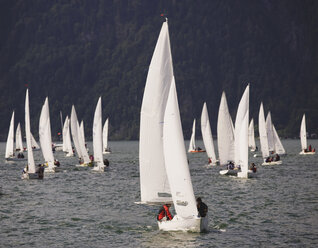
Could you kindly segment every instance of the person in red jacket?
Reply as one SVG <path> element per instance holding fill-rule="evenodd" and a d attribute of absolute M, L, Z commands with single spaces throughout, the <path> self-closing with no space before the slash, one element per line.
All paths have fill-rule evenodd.
<path fill-rule="evenodd" d="M 166 220 L 172 220 L 173 218 L 170 212 L 169 211 L 170 206 L 171 208 L 171 204 L 166 204 L 162 206 L 159 211 L 157 216 L 157 220 L 160 221 L 165 217 L 166 217 Z"/>

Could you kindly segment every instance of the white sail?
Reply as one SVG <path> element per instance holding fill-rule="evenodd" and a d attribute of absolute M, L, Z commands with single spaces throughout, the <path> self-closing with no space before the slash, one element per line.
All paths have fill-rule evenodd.
<path fill-rule="evenodd" d="M 66 148 L 67 156 L 74 156 L 74 154 L 71 140 L 70 127 L 70 120 L 68 116 L 67 117 L 67 126 L 65 132 L 66 130 L 66 137 L 65 135 L 66 143 Z"/>
<path fill-rule="evenodd" d="M 234 130 L 235 138 L 235 165 L 240 165 L 240 161 L 242 161 L 240 149 L 240 143 L 242 142 L 240 139 L 241 131 L 242 133 L 241 129 L 246 127 L 242 127 L 244 120 L 244 119 L 249 112 L 249 85 L 248 85 L 245 90 L 238 106 L 235 123 L 235 132 Z"/>
<path fill-rule="evenodd" d="M 96 164 L 96 166 L 100 169 L 104 168 L 103 157 L 103 152 L 102 129 L 102 111 L 101 98 L 100 96 L 95 110 L 94 116 L 93 127 L 93 142 L 94 156 L 94 160 Z"/>
<path fill-rule="evenodd" d="M 30 131 L 31 139 L 31 144 L 33 149 L 40 149 L 40 146 L 39 146 L 31 132 Z"/>
<path fill-rule="evenodd" d="M 273 124 L 272 128 L 273 127 L 274 140 L 275 148 L 275 152 L 280 155 L 282 155 L 286 153 L 284 148 L 277 133 L 275 126 Z"/>
<path fill-rule="evenodd" d="M 10 123 L 10 125 L 8 133 L 7 141 L 6 145 L 6 149 L 5 158 L 9 158 L 14 156 L 14 120 L 15 112 L 13 111 Z"/>
<path fill-rule="evenodd" d="M 41 111 L 39 123 L 39 134 L 42 153 L 46 163 L 47 163 L 49 168 L 51 169 L 55 167 L 54 162 L 54 158 L 52 150 L 52 146 L 51 129 L 50 123 L 49 108 L 48 97 L 46 97 L 44 104 Z"/>
<path fill-rule="evenodd" d="M 219 109 L 217 127 L 217 137 L 219 156 L 220 164 L 223 165 L 228 163 L 228 161 L 234 161 L 234 129 L 232 120 L 229 112 L 225 94 L 223 91 L 222 95 Z"/>
<path fill-rule="evenodd" d="M 85 137 L 84 124 L 83 119 L 80 124 L 80 134 L 82 138 L 82 142 L 84 143 L 85 146 L 86 142 Z"/>
<path fill-rule="evenodd" d="M 79 158 L 83 159 L 84 163 L 87 164 L 90 162 L 87 151 L 85 145 L 85 143 L 83 143 L 83 138 L 82 138 L 80 129 L 76 113 L 74 105 L 72 106 L 71 117 L 71 128 L 72 136 L 75 147 L 77 153 Z"/>
<path fill-rule="evenodd" d="M 171 190 L 172 197 L 177 215 L 183 218 L 196 217 L 198 213 L 191 180 L 184 143 L 184 140 L 181 123 L 175 83 L 173 77 L 164 117 L 163 138 L 165 165 Z"/>
<path fill-rule="evenodd" d="M 307 150 L 307 139 L 306 124 L 305 113 L 302 118 L 300 132 L 301 146 L 303 152 L 306 148 Z"/>
<path fill-rule="evenodd" d="M 269 156 L 268 139 L 266 128 L 265 118 L 264 114 L 263 103 L 261 103 L 259 113 L 259 134 L 261 147 L 262 155 L 264 159 L 268 157 Z"/>
<path fill-rule="evenodd" d="M 194 119 L 192 128 L 192 132 L 189 144 L 189 147 L 188 152 L 194 151 L 196 149 L 195 140 L 195 133 L 196 123 L 196 119 Z"/>
<path fill-rule="evenodd" d="M 16 130 L 16 150 L 20 150 L 18 151 L 23 152 L 24 148 L 23 146 L 22 135 L 20 123 L 19 122 Z"/>
<path fill-rule="evenodd" d="M 103 129 L 103 151 L 107 151 L 108 149 L 108 132 L 109 118 L 107 118 L 104 124 Z"/>
<path fill-rule="evenodd" d="M 168 22 L 164 22 L 161 29 L 160 33 L 153 55 L 150 65 L 143 97 L 140 119 L 140 136 L 139 149 L 140 171 L 141 202 L 166 202 L 171 200 L 170 190 L 164 165 L 163 144 L 162 138 L 164 113 L 169 92 L 171 82 L 173 75 L 172 59 L 171 54 L 168 26 Z"/>
<path fill-rule="evenodd" d="M 272 120 L 270 111 L 269 111 L 266 118 L 266 128 L 268 140 L 268 147 L 269 151 L 273 152 L 275 149 L 274 136 Z"/>
<path fill-rule="evenodd" d="M 29 102 L 29 97 L 28 88 L 26 92 L 25 107 L 25 125 L 26 141 L 27 145 L 28 161 L 28 172 L 31 173 L 35 173 L 35 165 L 34 160 L 32 147 L 31 140 L 30 121 Z"/>
<path fill-rule="evenodd" d="M 210 124 L 208 112 L 207 108 L 206 103 L 204 103 L 201 116 L 201 129 L 204 145 L 208 156 L 212 163 L 213 164 L 217 163 L 216 162 L 216 158 L 213 141 L 213 138 Z"/>
<path fill-rule="evenodd" d="M 248 125 L 249 115 L 249 111 L 247 111 L 244 118 L 243 119 L 240 126 L 239 141 L 239 154 L 240 152 L 239 158 L 239 162 L 238 162 L 241 168 L 241 172 L 239 174 L 238 172 L 238 177 L 248 178 Z"/>
<path fill-rule="evenodd" d="M 256 149 L 255 137 L 254 130 L 254 122 L 253 118 L 252 118 L 249 125 L 249 131 L 248 129 L 249 135 L 249 147 L 254 150 Z"/>
<path fill-rule="evenodd" d="M 65 119 L 63 126 L 62 133 L 63 144 L 62 148 L 63 152 L 68 152 L 67 147 L 67 135 L 69 127 L 68 124 L 69 124 L 68 119 L 68 115 Z M 61 115 L 61 112 L 60 113 Z"/>

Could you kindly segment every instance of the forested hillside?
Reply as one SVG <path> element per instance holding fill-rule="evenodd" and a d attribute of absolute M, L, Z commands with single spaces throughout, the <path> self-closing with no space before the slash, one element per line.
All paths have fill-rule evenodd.
<path fill-rule="evenodd" d="M 217 114 L 222 91 L 226 92 L 232 118 L 235 119 L 236 109 L 244 88 L 250 82 L 250 116 L 255 118 L 257 123 L 260 101 L 264 102 L 265 111 L 271 110 L 273 122 L 281 135 L 293 137 L 298 135 L 302 113 L 307 113 L 307 128 L 311 133 L 318 132 L 318 1 L 312 0 L 213 0 L 183 1 L 169 0 L 165 1 L 149 0 L 86 0 L 52 1 L 34 0 L 0 0 L 0 139 L 5 141 L 12 111 L 16 109 L 16 125 L 18 121 L 24 122 L 24 102 L 26 86 L 30 88 L 30 100 L 32 131 L 37 136 L 40 111 L 46 96 L 49 96 L 52 128 L 52 132 L 55 136 L 60 129 L 59 110 L 65 115 L 70 113 L 72 104 L 75 104 L 79 119 L 85 122 L 86 135 L 90 137 L 95 106 L 101 94 L 103 102 L 103 117 L 110 116 L 110 139 L 139 139 L 139 114 L 148 68 L 160 29 L 164 18 L 160 14 L 165 13 L 169 19 L 170 36 L 174 65 L 174 69 L 185 137 L 189 139 L 193 118 L 200 118 L 203 102 L 207 102 L 213 134 L 216 134 Z"/>

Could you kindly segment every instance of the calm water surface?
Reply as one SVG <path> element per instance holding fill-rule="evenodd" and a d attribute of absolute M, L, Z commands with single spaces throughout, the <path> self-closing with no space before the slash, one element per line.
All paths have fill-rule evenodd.
<path fill-rule="evenodd" d="M 159 208 L 133 204 L 140 200 L 139 181 L 138 142 L 110 142 L 113 153 L 107 156 L 112 164 L 110 170 L 104 173 L 94 173 L 89 170 L 79 170 L 75 168 L 77 158 L 64 158 L 63 152 L 56 152 L 55 155 L 61 162 L 64 171 L 46 176 L 44 180 L 21 180 L 20 175 L 25 163 L 4 163 L 5 144 L 0 142 L 0 247 L 152 247 L 318 247 L 318 154 L 313 156 L 299 156 L 300 144 L 299 140 L 282 140 L 288 155 L 283 158 L 283 165 L 264 167 L 258 167 L 258 178 L 246 180 L 227 177 L 222 177 L 218 174 L 220 167 L 206 168 L 206 154 L 188 154 L 195 195 L 202 197 L 209 207 L 210 232 L 202 234 L 186 233 L 164 233 L 157 230 L 156 215 Z M 42 156 L 40 151 L 34 152 L 36 161 L 41 162 Z M 310 140 L 311 144 L 318 149 L 318 140 Z M 260 163 L 261 159 L 251 157 L 250 160 Z M 202 148 L 202 143 L 198 142 Z"/>

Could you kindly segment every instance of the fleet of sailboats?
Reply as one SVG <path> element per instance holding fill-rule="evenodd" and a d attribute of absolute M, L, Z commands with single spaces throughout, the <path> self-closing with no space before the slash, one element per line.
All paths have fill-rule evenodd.
<path fill-rule="evenodd" d="M 222 93 L 218 114 L 217 131 L 218 159 L 216 155 L 211 126 L 206 102 L 204 102 L 201 115 L 201 130 L 203 142 L 206 150 L 197 147 L 195 139 L 196 131 L 196 118 L 193 122 L 188 151 L 186 151 L 181 120 L 172 59 L 167 18 L 162 27 L 153 54 L 149 68 L 141 107 L 140 118 L 139 161 L 140 181 L 140 204 L 152 205 L 173 204 L 176 214 L 171 220 L 158 220 L 157 224 L 160 230 L 167 231 L 185 231 L 200 232 L 208 230 L 208 216 L 201 217 L 198 210 L 191 178 L 187 153 L 207 152 L 208 161 L 209 165 L 215 165 L 228 166 L 218 174 L 233 176 L 238 178 L 247 179 L 256 175 L 256 165 L 249 166 L 249 147 L 251 152 L 255 152 L 258 148 L 255 140 L 254 119 L 249 120 L 250 113 L 249 106 L 250 84 L 246 87 L 238 105 L 234 126 L 228 106 L 225 92 Z M 25 123 L 26 149 L 23 145 L 23 138 L 20 121 L 17 126 L 15 136 L 15 151 L 14 148 L 14 126 L 15 112 L 13 111 L 10 122 L 6 146 L 5 157 L 6 161 L 13 161 L 26 160 L 22 152 L 27 151 L 27 164 L 22 173 L 22 179 L 43 179 L 45 173 L 55 173 L 58 167 L 54 158 L 48 96 L 44 101 L 39 120 L 39 146 L 31 133 L 30 122 L 29 92 L 27 88 L 25 102 Z M 63 123 L 61 114 L 63 144 L 60 145 L 66 157 L 75 157 L 73 144 L 79 160 L 79 167 L 93 167 L 91 171 L 104 172 L 106 167 L 103 155 L 111 152 L 108 141 L 109 118 L 102 124 L 102 98 L 99 97 L 94 114 L 92 135 L 94 156 L 89 156 L 85 138 L 84 124 L 83 120 L 79 123 L 74 105 L 72 106 L 70 119 L 67 115 Z M 279 156 L 286 153 L 273 122 L 270 110 L 265 118 L 263 102 L 261 103 L 258 118 L 258 127 L 261 151 L 263 160 L 262 165 L 283 164 Z M 316 150 L 307 145 L 306 118 L 304 113 L 301 123 L 300 131 L 301 155 L 314 154 Z M 41 148 L 44 162 L 36 167 L 33 152 Z M 19 152 L 17 157 L 14 151 Z"/>

